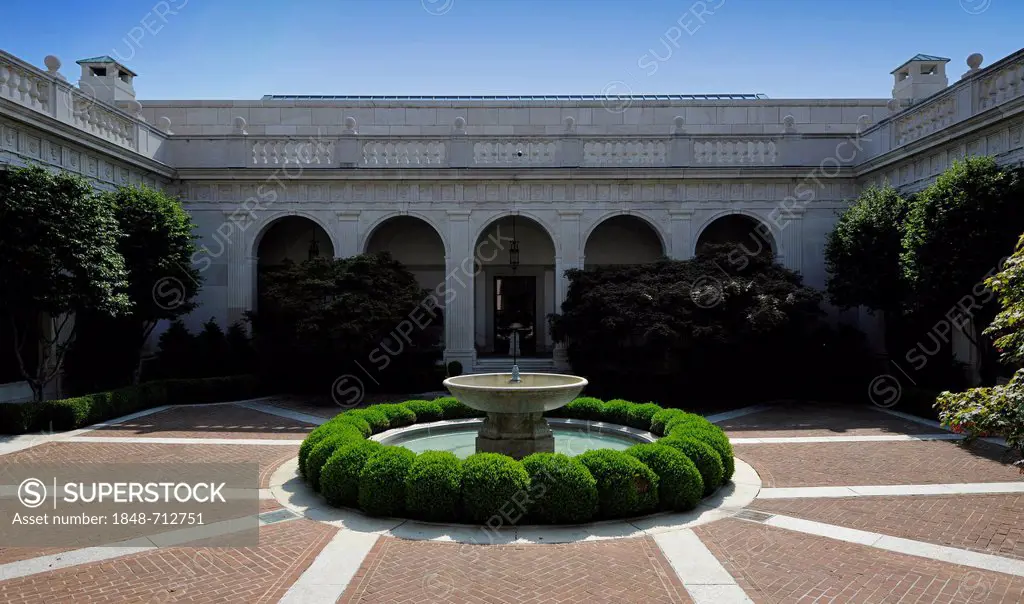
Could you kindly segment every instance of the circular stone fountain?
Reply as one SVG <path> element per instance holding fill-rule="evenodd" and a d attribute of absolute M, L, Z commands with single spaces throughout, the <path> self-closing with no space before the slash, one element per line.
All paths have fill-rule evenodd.
<path fill-rule="evenodd" d="M 476 440 L 476 451 L 498 453 L 519 459 L 538 452 L 555 452 L 554 436 L 542 413 L 562 407 L 577 397 L 588 383 L 585 378 L 569 375 L 537 373 L 519 373 L 515 367 L 513 373 L 500 373 L 465 375 L 448 378 L 443 383 L 455 398 L 469 407 L 486 412 L 486 417 L 479 430 Z"/>

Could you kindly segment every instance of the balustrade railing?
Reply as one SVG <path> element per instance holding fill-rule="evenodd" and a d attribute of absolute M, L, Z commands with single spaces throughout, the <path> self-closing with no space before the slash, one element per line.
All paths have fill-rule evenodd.
<path fill-rule="evenodd" d="M 446 156 L 446 147 L 444 142 L 439 140 L 418 140 L 416 141 L 374 141 L 365 143 L 362 148 L 362 164 L 369 167 L 394 166 L 439 166 L 444 163 Z"/>
<path fill-rule="evenodd" d="M 547 141 L 540 139 L 522 139 L 511 138 L 476 142 L 473 146 L 473 163 L 477 165 L 551 165 L 556 163 L 558 146 L 555 141 Z"/>
<path fill-rule="evenodd" d="M 276 139 L 257 139 L 252 144 L 252 164 L 258 166 L 296 165 L 315 166 L 319 165 L 327 167 L 333 164 L 335 142 L 316 139 L 307 139 L 295 140 L 274 138 Z"/>
<path fill-rule="evenodd" d="M 956 97 L 952 95 L 947 95 L 921 106 L 919 110 L 897 120 L 895 125 L 897 145 L 902 145 L 921 138 L 948 126 L 955 121 L 957 113 Z"/>
<path fill-rule="evenodd" d="M 980 112 L 1024 95 L 1024 58 L 1020 58 L 980 78 L 978 88 L 978 106 Z"/>
<path fill-rule="evenodd" d="M 4 98 L 38 111 L 45 113 L 50 113 L 51 83 L 48 77 L 10 61 L 4 61 L 0 56 L 0 98 Z"/>
<path fill-rule="evenodd" d="M 586 142 L 583 147 L 583 165 L 597 166 L 642 165 L 665 165 L 667 160 L 667 145 L 663 140 L 647 139 L 609 139 L 607 140 L 595 140 Z"/>
<path fill-rule="evenodd" d="M 694 140 L 693 156 L 695 164 L 708 165 L 771 165 L 776 163 L 778 156 L 777 143 L 771 139 L 753 140 L 723 139 Z"/>

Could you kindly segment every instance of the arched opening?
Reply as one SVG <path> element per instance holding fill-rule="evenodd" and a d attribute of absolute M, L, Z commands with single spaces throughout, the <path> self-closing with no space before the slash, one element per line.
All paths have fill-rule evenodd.
<path fill-rule="evenodd" d="M 315 258 L 331 259 L 336 255 L 329 235 L 323 228 L 311 219 L 300 216 L 287 216 L 278 219 L 269 225 L 259 240 L 256 251 L 257 261 L 257 301 L 262 295 L 265 277 L 268 273 Z"/>
<path fill-rule="evenodd" d="M 553 348 L 546 315 L 555 312 L 555 247 L 553 239 L 541 224 L 525 216 L 507 216 L 494 221 L 485 228 L 477 240 L 474 252 L 479 269 L 474 287 L 475 295 L 475 341 L 478 355 L 548 356 Z M 518 350 L 514 344 L 518 338 Z"/>
<path fill-rule="evenodd" d="M 745 256 L 774 257 L 777 253 L 777 247 L 769 227 L 764 223 L 752 217 L 742 214 L 730 214 L 716 219 L 706 226 L 699 236 L 694 250 L 698 256 L 706 251 L 709 245 L 733 245 L 740 249 Z"/>
<path fill-rule="evenodd" d="M 620 215 L 606 219 L 596 226 L 587 238 L 584 251 L 585 268 L 589 269 L 600 266 L 638 264 L 652 263 L 665 256 L 665 251 L 660 237 L 653 227 L 644 220 L 634 216 Z"/>
<path fill-rule="evenodd" d="M 366 253 L 388 252 L 396 260 L 402 263 L 416 278 L 420 286 L 436 294 L 444 292 L 443 285 L 445 281 L 445 247 L 442 238 L 432 226 L 422 219 L 410 216 L 397 216 L 386 220 L 375 228 L 366 241 L 365 249 Z M 440 306 L 425 329 L 430 332 L 430 340 L 436 342 L 442 349 L 445 341 L 444 318 L 445 295 L 435 295 Z"/>

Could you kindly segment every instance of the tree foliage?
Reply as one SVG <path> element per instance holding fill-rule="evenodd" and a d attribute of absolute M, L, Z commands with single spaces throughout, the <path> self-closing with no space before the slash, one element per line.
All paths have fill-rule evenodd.
<path fill-rule="evenodd" d="M 909 209 L 909 203 L 892 187 L 880 188 L 871 187 L 862 192 L 856 201 L 839 218 L 833 230 L 828 234 L 824 252 L 827 271 L 827 293 L 831 303 L 842 308 L 865 306 L 873 310 L 893 311 L 901 309 L 906 299 L 906 285 L 900 263 L 903 237 L 901 227 Z"/>
<path fill-rule="evenodd" d="M 74 336 L 73 312 L 84 310 L 93 310 L 113 315 L 121 314 L 130 308 L 124 262 L 117 248 L 120 232 L 114 211 L 109 202 L 96 196 L 87 180 L 65 172 L 51 173 L 39 167 L 0 171 L 0 315 L 12 325 L 15 351 L 21 371 L 38 400 L 42 399 L 44 387 L 60 372 L 66 351 Z M 32 323 L 43 320 L 48 324 L 41 331 L 40 342 L 25 342 Z M 28 371 L 25 357 L 37 355 L 33 371 Z"/>

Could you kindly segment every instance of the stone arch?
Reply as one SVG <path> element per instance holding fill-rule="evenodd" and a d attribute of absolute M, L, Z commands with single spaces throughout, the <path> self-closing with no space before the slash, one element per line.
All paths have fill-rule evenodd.
<path fill-rule="evenodd" d="M 781 234 L 772 226 L 771 221 L 752 211 L 736 209 L 723 211 L 709 217 L 695 234 L 692 255 L 696 255 L 704 243 L 735 243 L 751 250 L 756 249 L 758 253 L 767 248 L 778 260 L 785 253 L 781 246 Z"/>
<path fill-rule="evenodd" d="M 331 246 L 331 258 L 340 249 L 339 242 L 335 240 L 334 232 L 317 216 L 311 213 L 299 210 L 290 210 L 276 213 L 268 217 L 266 221 L 254 235 L 251 243 L 248 247 L 250 257 L 257 258 L 259 250 L 264 238 L 269 231 L 283 220 L 291 217 L 304 218 L 314 223 L 322 230 Z M 325 250 L 321 250 L 321 257 L 326 257 L 324 251 Z"/>
<path fill-rule="evenodd" d="M 665 237 L 657 225 L 646 216 L 626 211 L 608 212 L 590 226 L 583 236 L 583 259 L 587 266 L 606 264 L 637 264 L 651 262 L 667 256 L 668 248 Z M 626 241 L 639 242 L 639 249 L 634 249 L 629 253 L 624 253 L 618 242 L 622 242 L 624 237 Z"/>
<path fill-rule="evenodd" d="M 492 225 L 497 223 L 504 218 L 508 218 L 514 215 L 518 218 L 524 218 L 538 225 L 552 243 L 555 251 L 555 256 L 560 255 L 560 241 L 556 234 L 555 228 L 537 215 L 529 212 L 524 212 L 517 210 L 508 210 L 489 215 L 475 233 L 473 239 L 475 249 L 476 244 Z"/>
<path fill-rule="evenodd" d="M 255 234 L 251 250 L 252 266 L 250 275 L 252 276 L 253 309 L 258 310 L 264 282 L 264 275 L 287 262 L 300 263 L 309 259 L 312 239 L 317 243 L 318 258 L 331 259 L 336 255 L 337 246 L 331 234 L 315 216 L 301 212 L 289 212 L 275 215 Z"/>
<path fill-rule="evenodd" d="M 395 212 L 381 217 L 374 221 L 365 232 L 358 248 L 363 253 L 368 252 L 370 243 L 381 227 L 394 220 L 404 217 L 421 221 L 430 227 L 438 237 L 442 245 L 446 258 L 450 253 L 450 244 L 444 230 L 432 219 L 428 216 L 418 212 Z"/>

